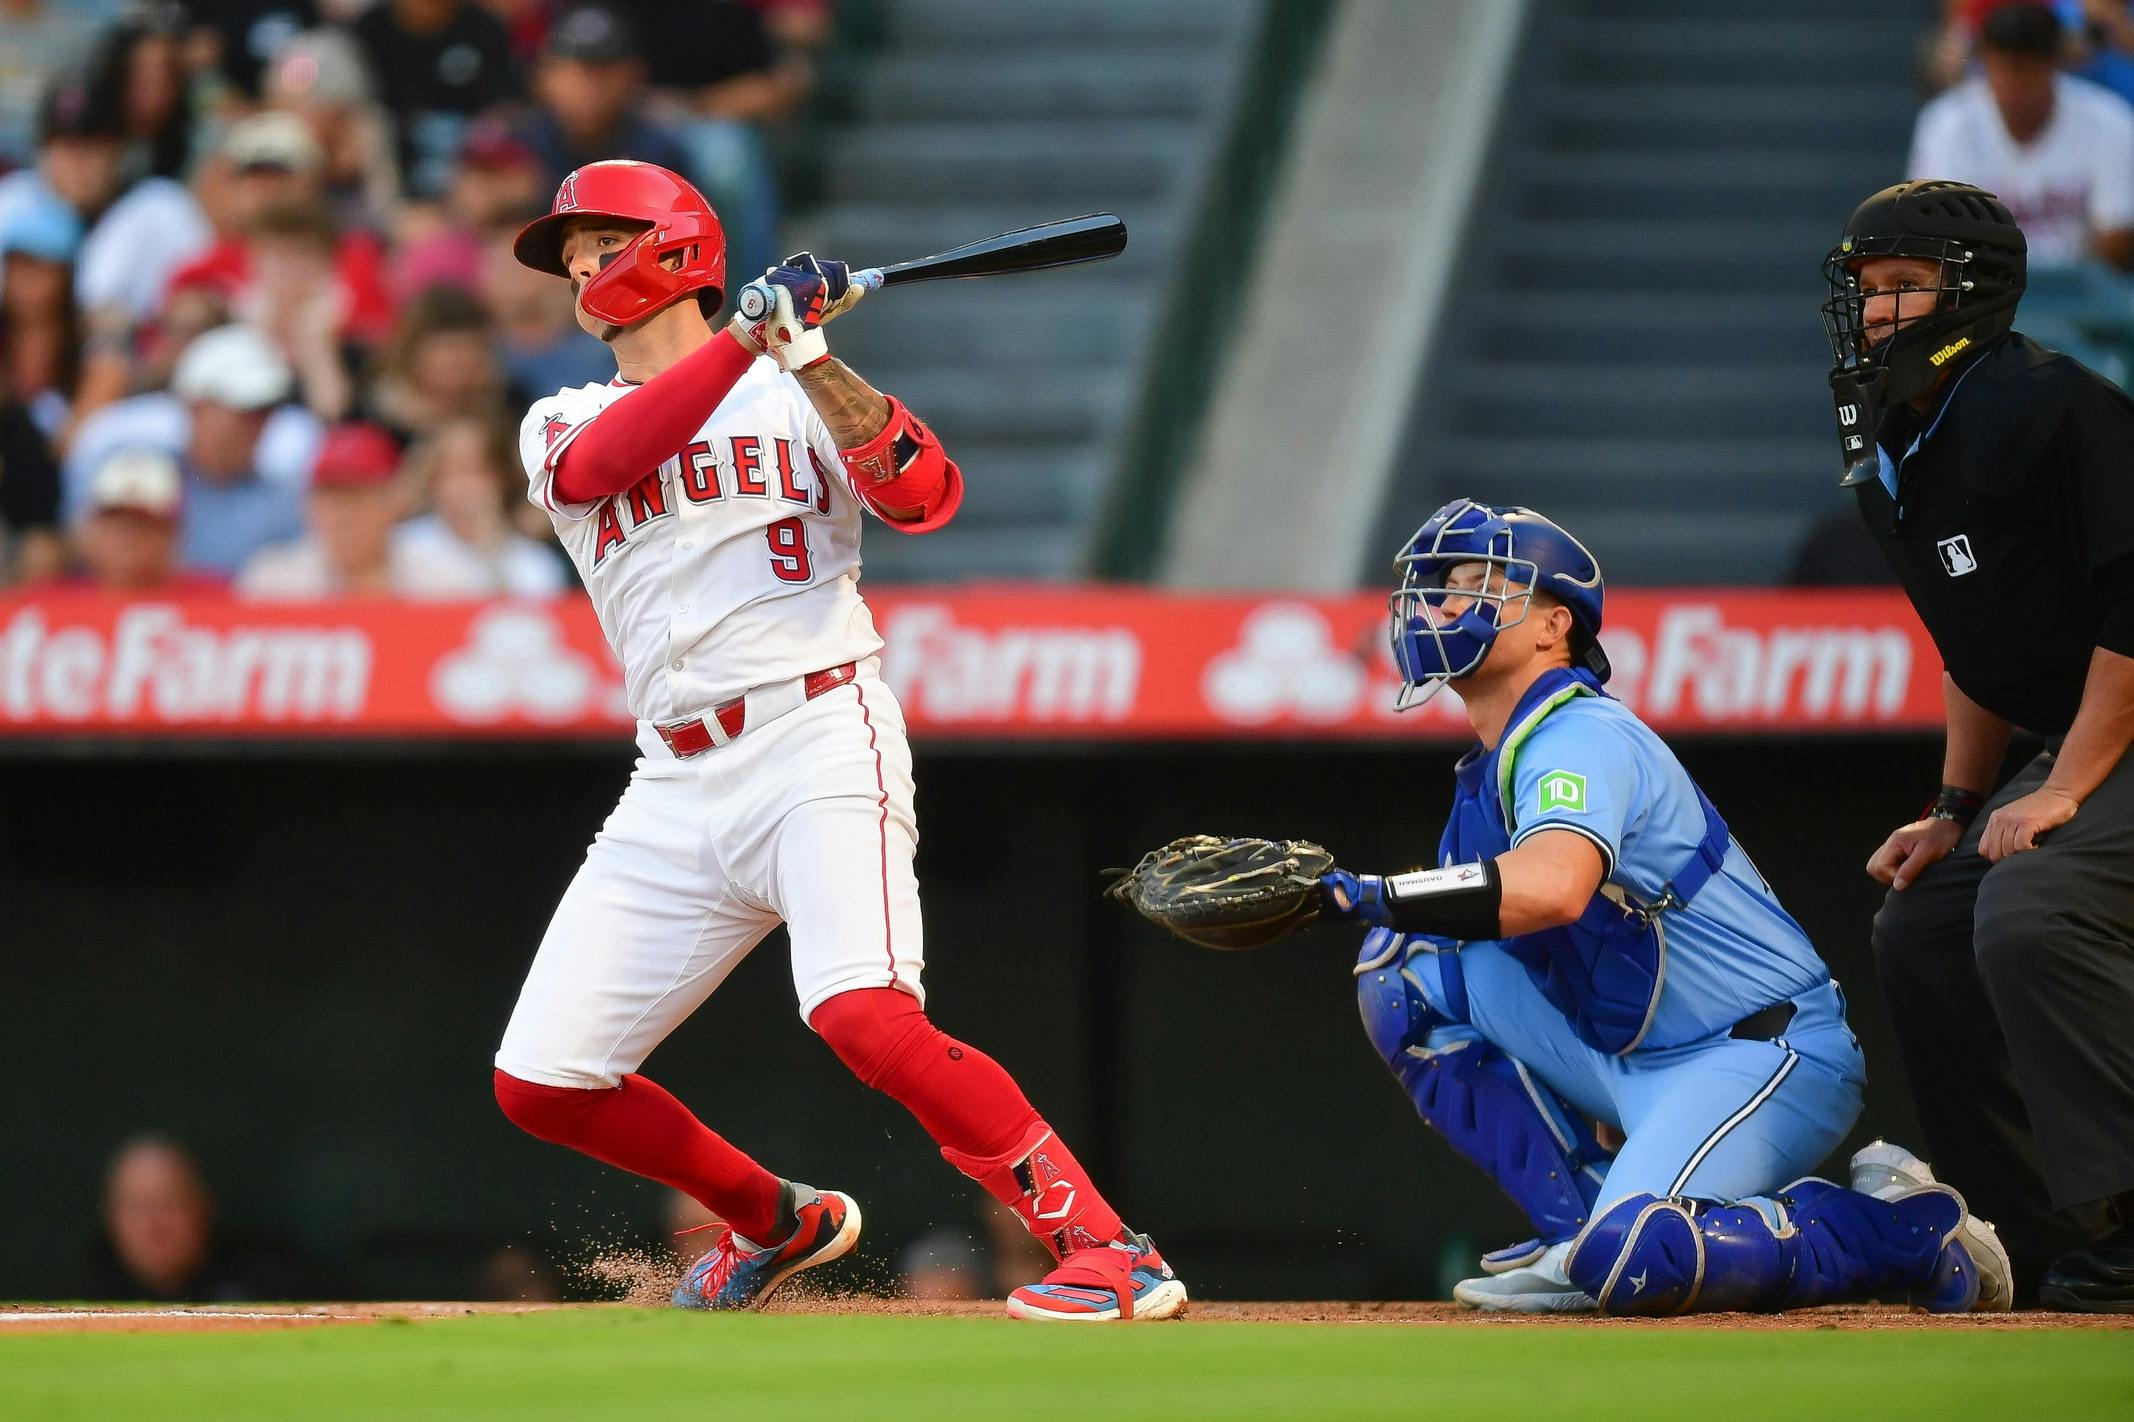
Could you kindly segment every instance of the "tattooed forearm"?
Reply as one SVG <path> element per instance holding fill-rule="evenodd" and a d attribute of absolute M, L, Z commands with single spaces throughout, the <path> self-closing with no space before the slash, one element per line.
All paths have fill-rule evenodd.
<path fill-rule="evenodd" d="M 890 407 L 886 398 L 834 357 L 794 374 L 840 449 L 852 449 L 862 445 L 882 431 L 888 422 Z"/>

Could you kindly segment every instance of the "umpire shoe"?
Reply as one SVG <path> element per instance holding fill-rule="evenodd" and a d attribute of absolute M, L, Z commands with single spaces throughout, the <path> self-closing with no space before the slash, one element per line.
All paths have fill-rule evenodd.
<path fill-rule="evenodd" d="M 2052 1264 L 2041 1279 L 2038 1302 L 2050 1310 L 2076 1312 L 2134 1314 L 2134 1227 L 2130 1227 L 2088 1246 L 2063 1255 Z"/>
<path fill-rule="evenodd" d="M 788 1235 L 775 1245 L 757 1247 L 725 1228 L 716 1245 L 691 1268 L 672 1295 L 675 1307 L 699 1310 L 740 1310 L 760 1307 L 788 1280 L 800 1271 L 838 1259 L 852 1249 L 861 1230 L 861 1212 L 852 1197 L 833 1191 L 817 1192 L 807 1186 L 785 1181 L 781 1215 L 790 1212 L 796 1223 Z"/>
<path fill-rule="evenodd" d="M 1486 1312 L 1559 1314 L 1598 1312 L 1596 1300 L 1569 1281 L 1565 1268 L 1574 1240 L 1564 1240 L 1545 1249 L 1531 1264 L 1486 1273 L 1481 1277 L 1462 1281 L 1454 1287 L 1453 1297 L 1461 1306 Z M 1485 1257 L 1485 1270 L 1495 1256 Z"/>
<path fill-rule="evenodd" d="M 2014 1307 L 2014 1276 L 2010 1259 L 1993 1225 L 1966 1210 L 1934 1280 L 1911 1301 L 1933 1311 L 2008 1312 Z M 1938 1182 L 1929 1165 L 1901 1146 L 1878 1138 L 1854 1154 L 1851 1161 L 1849 1183 L 1852 1189 L 1886 1201 Z M 1967 1309 L 1957 1300 L 1971 1288 L 1963 1276 L 1967 1271 L 1975 1277 L 1977 1292 Z"/>
<path fill-rule="evenodd" d="M 1038 1283 L 1016 1289 L 1006 1301 L 1009 1313 L 1030 1320 L 1075 1322 L 1152 1321 L 1183 1315 L 1188 1305 L 1186 1286 L 1177 1279 L 1147 1236 L 1129 1232 L 1109 1244 L 1073 1251 Z"/>

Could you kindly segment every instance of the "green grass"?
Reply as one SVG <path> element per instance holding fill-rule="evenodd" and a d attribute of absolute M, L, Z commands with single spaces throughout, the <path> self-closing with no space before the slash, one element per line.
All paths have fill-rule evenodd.
<path fill-rule="evenodd" d="M 770 1422 L 781 1418 L 1017 1422 L 1059 1417 L 1108 1422 L 1278 1418 L 1389 1418 L 1405 1422 L 1604 1418 L 1717 1422 L 1922 1419 L 2134 1418 L 2134 1337 L 2123 1331 L 1752 1331 L 1256 1324 L 1075 1329 L 986 1320 L 817 1316 L 712 1317 L 641 1311 L 568 1311 L 254 1333 L 0 1335 L 0 1418 L 142 1422 L 329 1422 L 413 1419 L 514 1422 L 618 1418 Z"/>

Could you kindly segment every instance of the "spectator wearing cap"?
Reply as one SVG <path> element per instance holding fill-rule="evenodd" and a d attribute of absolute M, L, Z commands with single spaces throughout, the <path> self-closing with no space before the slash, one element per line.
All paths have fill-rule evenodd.
<path fill-rule="evenodd" d="M 0 0 L 0 168 L 27 164 L 35 155 L 38 105 L 53 74 L 76 72 L 87 62 L 96 45 L 98 17 L 71 4 L 42 0 Z"/>
<path fill-rule="evenodd" d="M 481 112 L 521 96 L 523 85 L 503 23 L 482 7 L 463 0 L 380 0 L 356 19 L 353 29 L 381 86 L 383 100 L 398 120 L 401 158 L 409 195 L 425 199 L 444 192 L 464 128 Z"/>
<path fill-rule="evenodd" d="M 1970 182 L 1998 194 L 2024 231 L 2033 268 L 2101 260 L 2121 268 L 2134 267 L 2134 107 L 2103 88 L 2059 72 L 2068 39 L 2058 14 L 2035 0 L 2009 0 L 1984 15 L 1978 34 L 1983 72 L 1930 100 L 1917 118 L 1908 172 L 1912 177 Z"/>
<path fill-rule="evenodd" d="M 392 137 L 393 125 L 380 104 L 360 45 L 342 30 L 323 28 L 300 33 L 280 48 L 263 80 L 263 93 L 269 110 L 291 114 L 306 123 L 323 156 L 322 181 L 327 200 L 344 229 L 390 233 L 399 216 L 401 168 Z"/>
<path fill-rule="evenodd" d="M 0 222 L 0 402 L 25 411 L 45 440 L 55 440 L 68 422 L 81 367 L 82 331 L 73 291 L 73 264 L 82 238 L 82 225 L 72 210 L 52 195 L 16 206 L 11 216 Z"/>
<path fill-rule="evenodd" d="M 84 425 L 66 463 L 65 493 L 70 526 L 86 511 L 93 472 L 113 449 L 129 447 L 161 449 L 177 457 L 185 482 L 180 563 L 187 568 L 231 576 L 258 548 L 299 535 L 303 524 L 302 480 L 307 477 L 318 439 L 318 422 L 300 406 L 281 407 L 293 387 L 290 369 L 270 341 L 249 327 L 229 324 L 196 338 L 179 357 L 169 395 L 142 396 L 114 405 Z"/>
<path fill-rule="evenodd" d="M 635 31 L 618 11 L 599 5 L 582 5 L 563 13 L 550 32 L 534 75 L 535 109 L 518 131 L 544 167 L 546 184 L 552 192 L 568 173 L 588 163 L 609 158 L 632 158 L 686 173 L 692 170 L 688 155 L 670 131 L 650 117 L 638 100 L 648 71 Z"/>
<path fill-rule="evenodd" d="M 206 251 L 173 274 L 165 306 L 198 292 L 214 298 L 225 311 L 273 330 L 252 313 L 261 299 L 253 288 L 268 279 L 261 260 L 299 247 L 307 259 L 319 242 L 325 244 L 327 265 L 320 270 L 306 259 L 293 279 L 309 283 L 318 300 L 333 303 L 333 340 L 363 347 L 382 339 L 392 326 L 393 308 L 386 281 L 386 248 L 369 230 L 339 228 L 325 205 L 322 151 L 308 127 L 291 114 L 269 111 L 247 117 L 231 127 L 218 155 L 224 174 L 222 213 L 230 231 Z M 284 338 L 284 349 L 296 360 L 296 347 Z"/>
<path fill-rule="evenodd" d="M 775 7 L 725 0 L 673 5 L 663 0 L 611 0 L 645 34 L 659 36 L 647 52 L 658 115 L 671 125 L 689 155 L 688 171 L 713 203 L 727 232 L 731 271 L 758 271 L 776 261 L 777 192 L 761 129 L 791 116 L 807 94 L 812 79 L 809 63 L 791 48 L 781 55 L 771 16 Z M 805 16 L 780 17 L 796 37 L 809 32 Z"/>
<path fill-rule="evenodd" d="M 83 314 L 86 355 L 73 409 L 74 420 L 122 395 L 129 386 L 135 330 L 159 305 L 170 273 L 208 245 L 213 236 L 197 203 L 181 184 L 151 175 L 129 184 L 123 175 L 126 143 L 119 115 L 84 85 L 70 80 L 56 84 L 46 103 L 38 166 L 0 179 L 0 227 L 19 207 L 55 196 L 74 210 L 87 229 L 75 267 L 75 299 Z"/>
<path fill-rule="evenodd" d="M 223 587 L 225 580 L 181 571 L 178 562 L 184 479 L 176 459 L 159 450 L 127 449 L 114 452 L 99 465 L 90 481 L 88 512 L 74 536 L 79 568 L 76 580 L 113 593 L 134 594 Z"/>
<path fill-rule="evenodd" d="M 402 230 L 394 270 L 401 295 L 411 296 L 435 285 L 450 285 L 480 292 L 485 287 L 485 249 L 501 243 L 508 254 L 511 237 L 528 221 L 546 211 L 552 191 L 543 168 L 531 149 L 499 119 L 483 118 L 469 126 L 450 183 L 440 203 L 411 206 Z"/>
<path fill-rule="evenodd" d="M 403 595 L 437 597 L 511 597 L 547 599 L 561 595 L 569 585 L 553 544 L 544 546 L 514 531 L 508 516 L 525 499 L 514 487 L 519 484 L 515 434 L 504 421 L 466 418 L 450 420 L 410 450 L 406 463 L 407 480 L 433 511 L 410 520 L 395 533 L 415 577 L 399 587 Z"/>
<path fill-rule="evenodd" d="M 397 479 L 401 451 L 389 434 L 375 424 L 349 423 L 330 430 L 322 443 L 306 503 L 306 534 L 298 540 L 262 549 L 245 564 L 235 583 L 239 596 L 260 600 L 307 600 L 340 597 L 388 597 L 405 595 L 422 586 L 426 570 L 395 529 L 407 508 L 403 488 Z"/>

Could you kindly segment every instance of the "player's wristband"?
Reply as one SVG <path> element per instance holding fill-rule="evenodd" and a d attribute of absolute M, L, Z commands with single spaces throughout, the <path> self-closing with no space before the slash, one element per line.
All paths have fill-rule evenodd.
<path fill-rule="evenodd" d="M 1984 805 L 1985 797 L 1973 791 L 1951 784 L 1943 784 L 1935 798 L 1926 808 L 1921 817 L 1928 820 L 1950 820 L 1967 828 L 1976 818 Z"/>
<path fill-rule="evenodd" d="M 1374 926 L 1462 941 L 1495 939 L 1501 936 L 1501 877 L 1493 859 L 1394 876 L 1356 875 L 1336 870 L 1322 877 L 1321 886 L 1329 912 Z"/>

